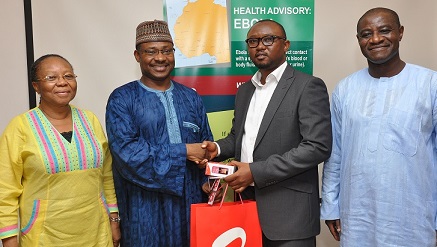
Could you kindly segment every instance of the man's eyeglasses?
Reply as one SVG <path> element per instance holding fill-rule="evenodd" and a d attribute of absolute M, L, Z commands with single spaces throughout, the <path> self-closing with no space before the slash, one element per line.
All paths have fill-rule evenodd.
<path fill-rule="evenodd" d="M 62 77 L 65 80 L 69 82 L 74 81 L 76 80 L 77 76 L 78 75 L 68 73 L 67 74 L 61 75 L 48 75 L 42 78 L 38 79 L 38 81 L 56 82 Z"/>
<path fill-rule="evenodd" d="M 160 50 L 156 49 L 149 49 L 141 51 L 143 53 L 148 56 L 153 57 L 159 54 L 160 53 L 165 56 L 169 56 L 173 54 L 175 51 L 175 49 L 173 48 L 169 49 L 164 49 Z"/>
<path fill-rule="evenodd" d="M 255 48 L 259 45 L 259 41 L 261 41 L 262 42 L 264 46 L 271 46 L 274 42 L 277 39 L 281 39 L 286 40 L 286 38 L 278 36 L 272 35 L 268 35 L 270 36 L 266 36 L 259 38 L 249 38 L 245 40 L 245 41 L 250 48 Z"/>

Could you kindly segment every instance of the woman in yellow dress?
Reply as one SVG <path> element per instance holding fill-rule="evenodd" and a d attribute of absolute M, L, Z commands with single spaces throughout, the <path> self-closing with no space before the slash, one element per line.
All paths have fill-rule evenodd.
<path fill-rule="evenodd" d="M 40 96 L 39 106 L 14 118 L 6 128 L 0 139 L 0 237 L 4 247 L 29 246 L 99 246 L 118 246 L 120 236 L 118 211 L 112 176 L 111 158 L 105 135 L 97 117 L 89 111 L 76 108 L 69 103 L 75 96 L 77 88 L 76 76 L 70 63 L 64 58 L 55 54 L 48 54 L 36 60 L 31 69 L 32 86 Z"/>

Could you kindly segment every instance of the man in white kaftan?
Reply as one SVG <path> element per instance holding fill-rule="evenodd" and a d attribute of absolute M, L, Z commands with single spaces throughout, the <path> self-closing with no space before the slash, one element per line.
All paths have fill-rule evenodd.
<path fill-rule="evenodd" d="M 368 60 L 369 68 L 363 69 L 347 77 L 340 82 L 332 94 L 331 105 L 333 136 L 333 149 L 330 159 L 324 164 L 321 218 L 325 220 L 335 239 L 340 240 L 341 246 L 380 247 L 394 246 L 423 247 L 436 246 L 437 178 L 437 154 L 436 150 L 437 116 L 437 72 L 418 66 L 404 63 L 399 57 L 398 46 L 403 34 L 403 27 L 398 24 L 398 18 L 396 13 L 388 9 L 378 8 L 367 11 L 358 23 L 358 39 L 363 53 Z M 387 56 L 381 56 L 388 49 Z"/>

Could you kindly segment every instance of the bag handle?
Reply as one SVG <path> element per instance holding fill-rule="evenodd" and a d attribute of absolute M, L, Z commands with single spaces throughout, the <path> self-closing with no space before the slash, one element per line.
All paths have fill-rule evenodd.
<path fill-rule="evenodd" d="M 208 181 L 208 183 L 210 186 L 211 193 L 210 193 L 208 201 L 208 204 L 212 206 L 214 202 L 214 199 L 216 195 L 217 191 L 221 190 L 223 187 L 224 186 L 220 184 L 220 178 L 216 178 L 212 185 L 212 187 Z M 221 209 L 223 203 L 226 195 L 227 191 L 229 185 L 226 183 L 225 189 L 222 197 L 220 202 L 220 206 L 219 209 Z M 241 204 L 244 204 L 240 193 L 236 193 L 240 196 L 239 197 Z M 236 196 L 234 192 L 234 201 L 236 201 Z M 209 178 L 208 179 L 209 181 Z"/>
<path fill-rule="evenodd" d="M 224 201 L 225 196 L 229 185 L 226 183 L 225 191 L 224 192 L 221 200 L 219 209 L 221 209 L 222 205 Z M 236 193 L 240 196 L 239 197 L 241 204 L 245 204 L 244 203 L 243 201 L 240 193 Z M 234 192 L 234 194 L 234 200 L 235 202 L 235 198 L 236 196 Z M 224 186 L 220 187 L 221 188 Z"/>

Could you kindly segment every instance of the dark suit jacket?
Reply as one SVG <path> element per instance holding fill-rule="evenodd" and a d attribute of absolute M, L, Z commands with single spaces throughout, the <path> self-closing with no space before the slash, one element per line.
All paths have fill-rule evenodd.
<path fill-rule="evenodd" d="M 318 164 L 326 160 L 330 156 L 332 144 L 332 138 L 329 103 L 329 97 L 324 82 L 320 79 L 298 71 L 288 64 L 270 100 L 258 132 L 253 155 L 254 162 L 249 165 L 255 182 L 254 188 L 260 222 L 263 232 L 271 240 L 285 240 L 309 238 L 318 235 L 320 231 L 320 220 Z M 233 124 L 230 134 L 224 139 L 217 141 L 221 150 L 220 159 L 233 157 L 240 161 L 241 153 L 242 139 L 247 111 L 255 88 L 250 81 L 239 87 L 236 96 Z M 249 186 L 246 190 L 252 190 Z"/>

